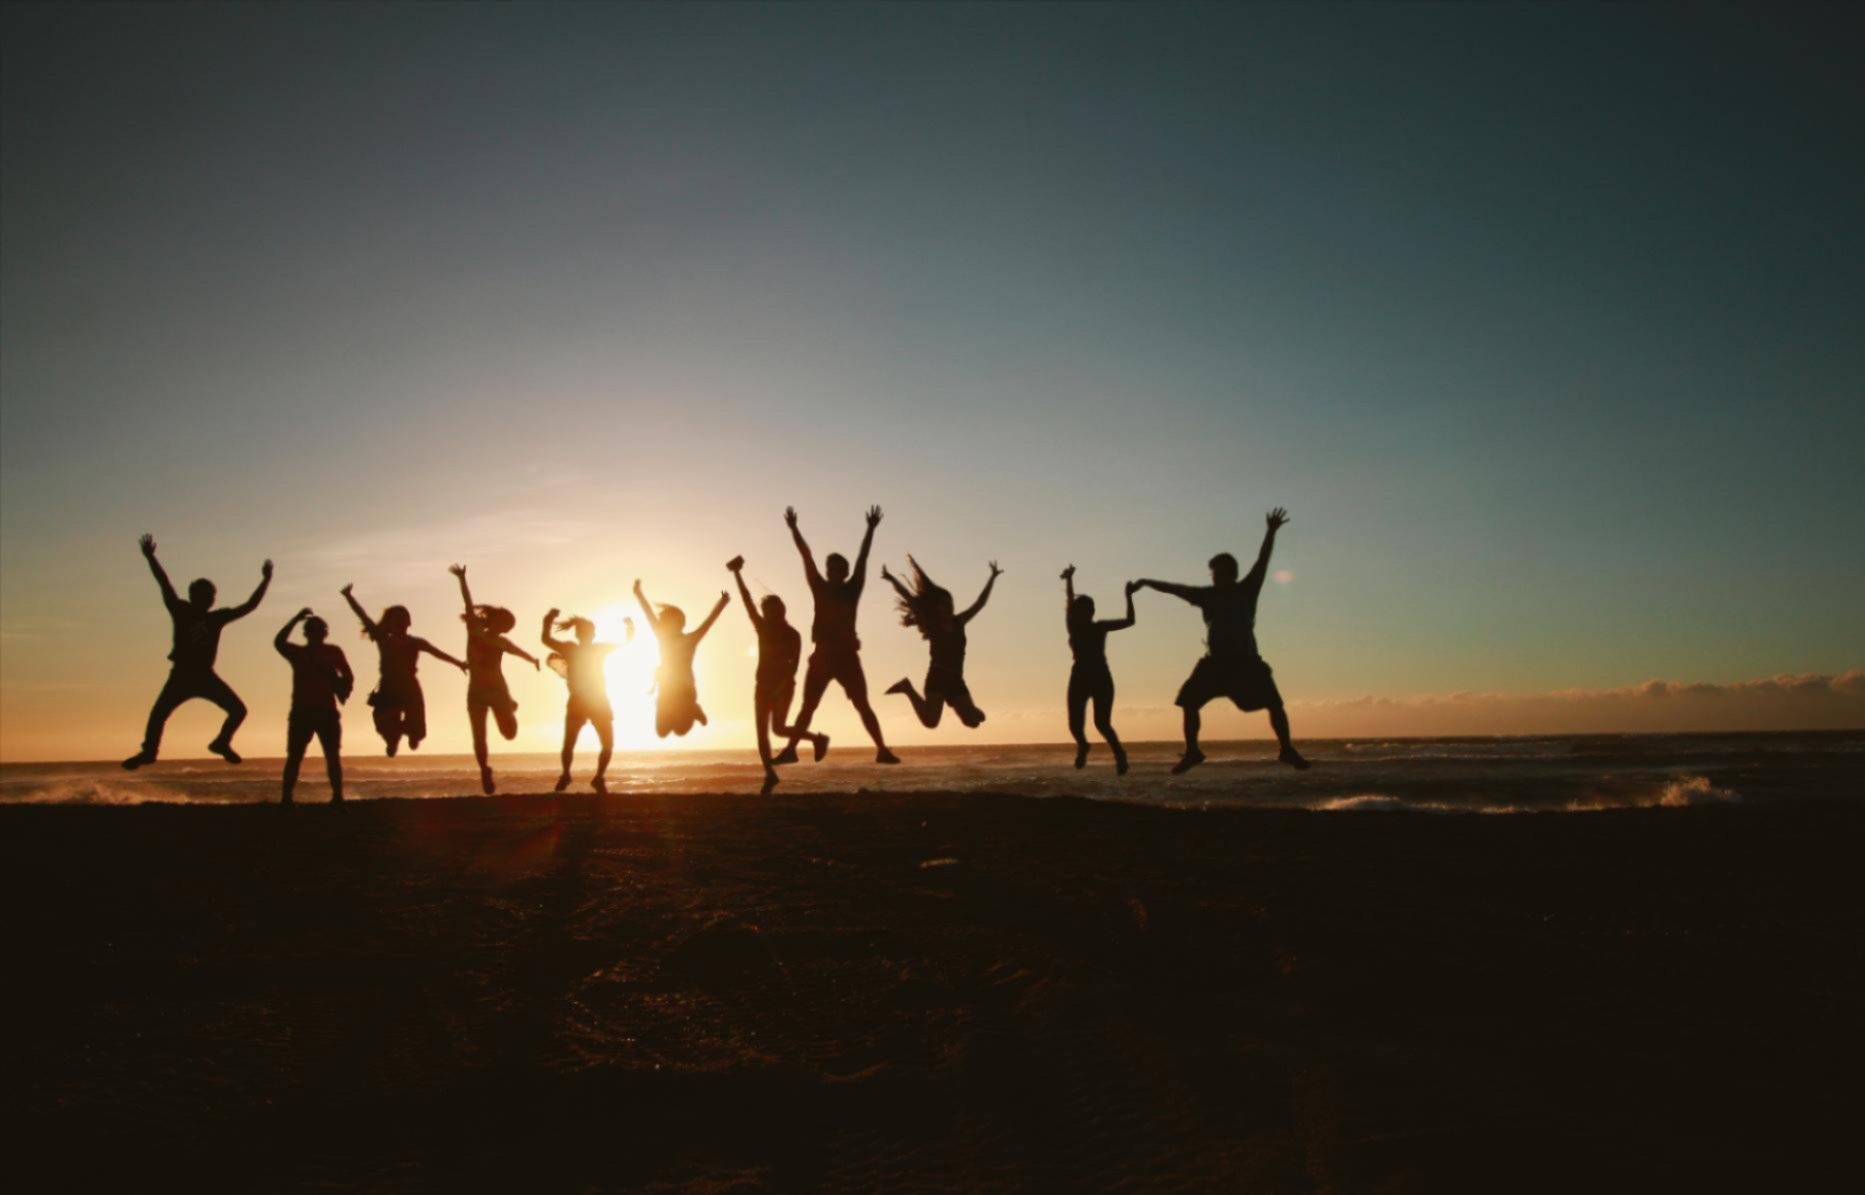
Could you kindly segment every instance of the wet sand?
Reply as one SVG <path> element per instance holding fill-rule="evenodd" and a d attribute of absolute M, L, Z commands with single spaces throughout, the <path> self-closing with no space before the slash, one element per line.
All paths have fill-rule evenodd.
<path fill-rule="evenodd" d="M 1865 889 L 1856 879 L 1865 808 L 1831 804 L 1500 816 L 1165 810 L 1059 798 L 780 795 L 517 797 L 274 807 L 0 808 L 5 894 L 4 1176 L 9 1191 L 164 1186 L 190 1190 L 891 1191 L 1628 1189 L 1797 1185 L 1843 1160 L 1856 1128 Z"/>

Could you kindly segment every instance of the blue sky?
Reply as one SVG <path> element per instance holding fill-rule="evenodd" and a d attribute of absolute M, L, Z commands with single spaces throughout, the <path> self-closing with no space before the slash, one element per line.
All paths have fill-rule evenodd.
<path fill-rule="evenodd" d="M 1859 444 L 1865 441 L 1865 180 L 1856 16 L 1844 10 L 1406 7 L 339 6 L 19 9 L 6 14 L 0 386 L 0 605 L 6 702 L 9 758 L 85 733 L 128 745 L 161 677 L 165 622 L 133 542 L 154 530 L 177 577 L 206 572 L 230 595 L 277 557 L 276 597 L 229 640 L 227 664 L 269 735 L 286 687 L 264 643 L 300 603 L 339 609 L 334 584 L 410 604 L 430 631 L 453 617 L 446 562 L 464 555 L 529 626 L 543 606 L 620 602 L 635 575 L 690 609 L 705 607 L 735 552 L 797 606 L 804 594 L 778 515 L 795 502 L 821 549 L 853 547 L 863 505 L 886 505 L 879 555 L 913 553 L 962 594 L 995 556 L 1010 571 L 974 634 L 973 689 L 1043 739 L 1067 668 L 1054 574 L 1071 559 L 1107 605 L 1129 575 L 1198 580 L 1212 551 L 1253 552 L 1268 506 L 1292 509 L 1258 635 L 1290 699 L 1550 690 L 1841 672 L 1865 662 Z M 1198 647 L 1196 616 L 1152 595 L 1115 656 L 1125 702 L 1163 708 Z M 924 650 L 874 596 L 863 617 L 872 674 L 921 671 Z M 732 621 L 702 682 L 735 689 L 747 632 Z M 540 680 L 530 708 L 561 699 Z"/>

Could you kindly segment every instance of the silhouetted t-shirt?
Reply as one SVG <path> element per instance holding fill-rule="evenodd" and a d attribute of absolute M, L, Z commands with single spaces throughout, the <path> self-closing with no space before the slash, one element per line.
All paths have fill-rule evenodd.
<path fill-rule="evenodd" d="M 392 693 L 401 693 L 413 689 L 418 682 L 417 677 L 420 653 L 427 644 L 426 640 L 409 634 L 379 635 L 375 639 L 378 650 L 382 690 Z"/>
<path fill-rule="evenodd" d="M 964 624 L 955 619 L 950 627 L 935 632 L 928 640 L 931 658 L 930 662 L 932 670 L 949 672 L 955 675 L 962 675 L 967 646 L 967 637 Z"/>
<path fill-rule="evenodd" d="M 559 671 L 567 681 L 571 697 L 577 701 L 599 707 L 607 705 L 605 669 L 606 659 L 616 649 L 611 644 L 595 642 L 587 644 L 562 644 L 555 649 L 556 660 L 561 660 L 562 666 Z"/>
<path fill-rule="evenodd" d="M 233 611 L 225 609 L 202 611 L 186 602 L 177 602 L 170 607 L 173 624 L 173 645 L 169 658 L 178 669 L 207 672 L 212 670 L 216 661 L 221 634 L 227 624 L 236 619 Z"/>
<path fill-rule="evenodd" d="M 1079 623 L 1070 622 L 1068 639 L 1077 667 L 1095 669 L 1107 669 L 1106 642 L 1109 631 L 1093 620 L 1085 620 Z"/>
<path fill-rule="evenodd" d="M 853 578 L 838 582 L 822 579 L 811 579 L 815 608 L 811 640 L 822 650 L 857 651 L 860 645 L 856 632 L 857 609 L 863 586 L 861 581 Z"/>
<path fill-rule="evenodd" d="M 1253 658 L 1259 655 L 1252 627 L 1264 578 L 1261 570 L 1254 569 L 1235 585 L 1203 587 L 1194 591 L 1193 603 L 1199 607 L 1207 627 L 1207 650 L 1209 655 L 1223 659 Z"/>
<path fill-rule="evenodd" d="M 801 651 L 801 635 L 789 622 L 778 624 L 767 619 L 763 622 L 759 635 L 759 656 L 756 677 L 756 688 L 768 692 L 793 684 Z"/>
<path fill-rule="evenodd" d="M 336 709 L 338 698 L 348 693 L 351 683 L 351 675 L 347 660 L 340 648 L 326 642 L 321 644 L 284 643 L 279 649 L 290 663 L 293 673 L 291 713 L 329 712 Z"/>

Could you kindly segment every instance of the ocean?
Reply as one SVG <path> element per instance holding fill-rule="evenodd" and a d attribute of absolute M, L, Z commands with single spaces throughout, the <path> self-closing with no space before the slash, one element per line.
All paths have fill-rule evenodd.
<path fill-rule="evenodd" d="M 824 764 L 805 763 L 783 769 L 785 792 L 991 792 L 1039 797 L 1070 796 L 1195 808 L 1229 806 L 1292 808 L 1329 812 L 1402 811 L 1442 814 L 1500 814 L 1858 798 L 1865 790 L 1865 731 L 1836 732 L 1307 740 L 1299 744 L 1316 766 L 1298 773 L 1276 762 L 1273 742 L 1207 743 L 1209 762 L 1183 777 L 1167 774 L 1179 746 L 1167 743 L 1135 744 L 1129 776 L 1115 776 L 1105 747 L 1097 742 L 1087 770 L 1075 770 L 1070 745 L 906 747 L 902 767 L 878 768 L 865 750 L 836 750 Z M 127 773 L 111 762 L 0 764 L 0 803 L 135 804 L 154 802 L 204 804 L 276 801 L 280 760 L 250 759 L 236 767 L 214 760 L 179 760 Z M 608 774 L 610 792 L 757 792 L 761 773 L 753 752 L 618 752 Z M 478 795 L 477 771 L 470 756 L 408 754 L 396 759 L 360 753 L 345 758 L 347 796 L 364 800 Z M 556 758 L 539 753 L 493 756 L 501 793 L 548 792 L 557 772 Z M 306 803 L 327 799 L 321 758 L 314 754 L 306 761 L 298 795 Z M 587 792 L 595 752 L 586 749 L 577 757 L 572 792 Z"/>

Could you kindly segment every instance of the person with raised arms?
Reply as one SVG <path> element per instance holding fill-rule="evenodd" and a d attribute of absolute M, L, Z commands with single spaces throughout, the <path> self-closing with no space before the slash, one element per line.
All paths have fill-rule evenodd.
<path fill-rule="evenodd" d="M 1117 774 L 1125 775 L 1129 768 L 1127 755 L 1115 732 L 1111 719 L 1115 689 L 1106 654 L 1107 635 L 1135 625 L 1134 595 L 1138 582 L 1128 582 L 1125 588 L 1126 609 L 1124 618 L 1096 620 L 1094 598 L 1074 593 L 1075 565 L 1069 564 L 1060 575 L 1065 584 L 1065 623 L 1073 659 L 1067 690 L 1068 727 L 1078 749 L 1073 766 L 1081 770 L 1086 764 L 1090 749 L 1084 726 L 1086 710 L 1092 701 L 1094 725 L 1109 746 L 1114 758 Z"/>
<path fill-rule="evenodd" d="M 695 724 L 706 725 L 708 720 L 697 699 L 694 659 L 697 648 L 729 602 L 729 594 L 722 590 L 712 609 L 699 627 L 690 633 L 685 630 L 686 618 L 682 609 L 668 603 L 656 608 L 646 596 L 641 581 L 637 578 L 632 589 L 657 640 L 659 656 L 655 679 L 657 736 L 664 738 L 670 734 L 685 736 Z"/>
<path fill-rule="evenodd" d="M 514 655 L 540 668 L 540 661 L 507 638 L 517 623 L 514 614 L 507 608 L 474 603 L 467 579 L 465 565 L 454 564 L 449 570 L 458 580 L 464 611 L 461 616 L 467 631 L 466 659 L 468 674 L 467 704 L 475 758 L 479 768 L 482 791 L 491 796 L 496 790 L 489 758 L 487 725 L 488 715 L 494 718 L 501 736 L 509 742 L 517 736 L 516 701 L 512 698 L 501 668 L 504 655 Z"/>
<path fill-rule="evenodd" d="M 899 764 L 899 758 L 886 746 L 880 724 L 869 701 L 866 681 L 859 655 L 860 643 L 856 630 L 858 605 L 865 585 L 866 568 L 875 531 L 882 518 L 881 507 L 873 506 L 866 514 L 866 531 L 853 569 L 840 553 L 831 553 L 825 560 L 826 574 L 818 569 L 810 548 L 799 530 L 797 511 L 788 507 L 784 515 L 804 565 L 815 606 L 811 635 L 814 646 L 805 674 L 803 704 L 797 721 L 791 729 L 788 752 L 793 754 L 797 742 L 809 735 L 812 719 L 831 680 L 841 685 L 876 747 L 876 763 L 888 765 Z"/>
<path fill-rule="evenodd" d="M 268 559 L 262 565 L 262 580 L 245 603 L 229 608 L 213 609 L 217 590 L 212 582 L 203 578 L 190 583 L 186 602 L 179 597 L 158 559 L 154 537 L 145 533 L 138 543 L 158 585 L 172 622 L 171 671 L 148 716 L 141 750 L 121 763 L 129 771 L 156 762 L 167 719 L 182 704 L 197 697 L 211 702 L 226 713 L 221 729 L 206 749 L 235 765 L 242 761 L 233 748 L 233 736 L 248 714 L 246 705 L 214 669 L 221 635 L 227 625 L 253 612 L 263 599 L 273 575 L 273 562 Z"/>
<path fill-rule="evenodd" d="M 1290 521 L 1286 511 L 1278 506 L 1266 516 L 1267 530 L 1253 569 L 1239 580 L 1237 559 L 1225 552 L 1210 559 L 1211 586 L 1188 586 L 1147 579 L 1137 581 L 1136 588 L 1151 588 L 1176 597 L 1198 607 L 1207 626 L 1207 654 L 1199 660 L 1175 699 L 1183 712 L 1185 751 L 1172 773 L 1182 774 L 1206 760 L 1198 744 L 1203 705 L 1224 696 L 1245 712 L 1266 708 L 1280 747 L 1278 759 L 1300 770 L 1311 766 L 1292 744 L 1288 718 L 1271 670 L 1258 651 L 1253 629 L 1257 605 L 1278 530 Z"/>
<path fill-rule="evenodd" d="M 340 592 L 360 622 L 364 635 L 376 644 L 379 662 L 379 683 L 366 699 L 373 710 L 373 721 L 389 756 L 394 758 L 404 737 L 410 750 L 417 750 L 427 733 L 424 693 L 417 674 L 420 654 L 429 654 L 466 672 L 468 664 L 411 632 L 411 615 L 406 606 L 394 605 L 385 608 L 380 619 L 372 619 L 353 595 L 354 584 L 346 584 Z"/>
<path fill-rule="evenodd" d="M 584 724 L 593 725 L 599 738 L 600 752 L 591 785 L 597 792 L 606 792 L 606 770 L 613 752 L 613 714 L 606 687 L 605 662 L 615 646 L 595 641 L 595 626 L 590 620 L 575 616 L 559 619 L 559 609 L 551 608 L 543 618 L 542 641 L 552 654 L 546 659 L 551 668 L 566 680 L 569 690 L 561 755 L 561 772 L 554 789 L 560 793 L 569 786 L 575 746 Z M 556 630 L 574 632 L 574 643 L 552 637 L 553 623 Z"/>
<path fill-rule="evenodd" d="M 765 771 L 763 790 L 767 795 L 779 781 L 776 764 L 797 762 L 794 742 L 775 757 L 771 752 L 771 737 L 791 735 L 787 720 L 796 685 L 796 673 L 801 657 L 801 634 L 787 620 L 787 608 L 778 594 L 766 594 L 760 602 L 755 601 L 743 577 L 744 558 L 739 555 L 725 565 L 733 576 L 758 640 L 758 659 L 754 689 L 754 720 L 759 757 Z M 815 759 L 821 760 L 829 748 L 829 736 L 811 732 L 802 736 L 811 740 Z"/>
<path fill-rule="evenodd" d="M 907 696 L 919 721 L 928 729 L 938 727 L 948 705 L 963 725 L 974 729 L 986 720 L 986 714 L 977 707 L 963 674 L 967 645 L 967 625 L 984 607 L 1002 570 L 994 560 L 989 563 L 990 575 L 974 603 L 963 612 L 956 611 L 952 593 L 932 580 L 917 560 L 909 554 L 907 558 L 912 571 L 911 584 L 905 583 L 882 566 L 881 575 L 895 589 L 902 625 L 918 629 L 929 645 L 930 659 L 922 697 L 908 677 L 893 684 L 886 693 Z"/>

